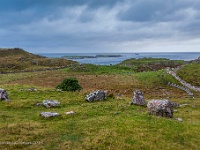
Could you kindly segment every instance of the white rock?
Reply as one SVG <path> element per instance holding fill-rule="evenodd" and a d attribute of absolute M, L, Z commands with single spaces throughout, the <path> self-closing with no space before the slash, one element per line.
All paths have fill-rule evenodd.
<path fill-rule="evenodd" d="M 70 111 L 65 113 L 67 115 L 73 114 L 75 114 L 77 113 L 73 111 Z"/>
<path fill-rule="evenodd" d="M 41 112 L 40 115 L 46 118 L 58 116 L 61 114 L 54 112 Z"/>

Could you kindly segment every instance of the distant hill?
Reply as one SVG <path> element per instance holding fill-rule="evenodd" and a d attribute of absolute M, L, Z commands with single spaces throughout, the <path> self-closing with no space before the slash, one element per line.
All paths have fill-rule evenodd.
<path fill-rule="evenodd" d="M 0 57 L 6 57 L 17 56 L 21 56 L 33 58 L 44 58 L 44 57 L 37 55 L 35 55 L 24 50 L 19 48 L 0 48 Z"/>
<path fill-rule="evenodd" d="M 60 68 L 62 68 L 70 66 L 79 64 L 80 63 L 70 60 L 69 60 L 62 58 L 48 58 L 30 53 L 22 49 L 18 48 L 0 48 L 0 73 L 15 72 L 27 71 L 44 70 Z"/>

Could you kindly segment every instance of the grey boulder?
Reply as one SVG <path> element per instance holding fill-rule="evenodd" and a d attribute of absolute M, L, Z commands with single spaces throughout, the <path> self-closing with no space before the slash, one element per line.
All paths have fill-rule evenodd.
<path fill-rule="evenodd" d="M 173 116 L 173 106 L 172 102 L 166 99 L 162 100 L 152 100 L 148 102 L 147 106 L 149 113 L 149 114 L 156 115 L 164 117 L 167 117 L 172 118 Z"/>
<path fill-rule="evenodd" d="M 0 100 L 3 100 L 10 101 L 8 97 L 8 95 L 6 91 L 7 90 L 5 90 L 1 88 L 0 89 Z"/>
<path fill-rule="evenodd" d="M 145 106 L 146 105 L 146 101 L 145 101 L 143 93 L 139 90 L 135 90 L 133 94 L 132 103 L 130 104 Z"/>
<path fill-rule="evenodd" d="M 61 103 L 56 100 L 45 100 L 44 99 L 43 104 L 46 108 L 57 107 L 55 106 L 61 105 L 59 104 Z"/>
<path fill-rule="evenodd" d="M 85 99 L 89 102 L 101 100 L 105 100 L 106 98 L 106 92 L 102 90 L 97 90 L 90 93 L 91 94 L 86 95 L 86 98 Z"/>

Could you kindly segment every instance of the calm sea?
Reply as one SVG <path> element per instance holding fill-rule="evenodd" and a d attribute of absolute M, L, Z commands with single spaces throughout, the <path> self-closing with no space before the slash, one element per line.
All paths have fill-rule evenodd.
<path fill-rule="evenodd" d="M 106 55 L 121 55 L 121 57 L 104 57 L 92 58 L 76 59 L 72 59 L 70 60 L 74 60 L 82 64 L 88 63 L 87 64 L 106 65 L 111 65 L 117 64 L 123 61 L 124 60 L 132 58 L 142 58 L 146 57 L 157 58 L 167 58 L 173 60 L 183 60 L 187 61 L 196 59 L 200 56 L 200 52 L 179 52 L 175 53 L 175 52 L 173 53 L 39 53 L 39 55 L 45 56 L 51 58 L 61 58 L 65 56 L 87 56 Z"/>

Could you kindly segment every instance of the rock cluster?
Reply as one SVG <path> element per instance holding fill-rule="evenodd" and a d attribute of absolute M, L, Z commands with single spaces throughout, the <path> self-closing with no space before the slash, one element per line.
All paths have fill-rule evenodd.
<path fill-rule="evenodd" d="M 0 89 L 0 100 L 4 100 L 3 99 L 7 101 L 9 101 L 9 100 L 6 90 L 5 90 L 1 88 Z"/>
<path fill-rule="evenodd" d="M 85 99 L 89 102 L 101 100 L 105 100 L 106 98 L 106 92 L 102 90 L 97 90 L 90 93 L 91 94 L 86 95 L 86 98 Z"/>
<path fill-rule="evenodd" d="M 172 118 L 173 116 L 173 106 L 172 102 L 166 99 L 162 100 L 152 100 L 148 102 L 147 106 L 149 113 L 150 114 L 157 115 L 159 116 Z"/>
<path fill-rule="evenodd" d="M 145 106 L 146 105 L 146 101 L 145 101 L 143 93 L 139 90 L 135 90 L 133 94 L 132 103 L 130 104 Z"/>

